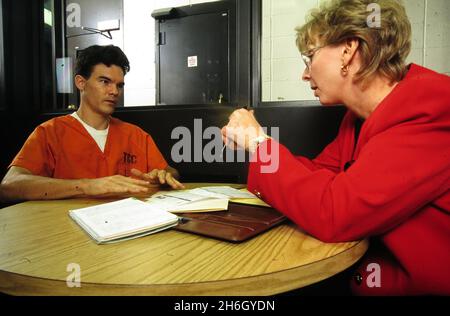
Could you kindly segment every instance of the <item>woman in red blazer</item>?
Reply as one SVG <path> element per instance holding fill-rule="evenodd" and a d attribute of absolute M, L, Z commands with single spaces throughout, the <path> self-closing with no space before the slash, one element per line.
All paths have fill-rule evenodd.
<path fill-rule="evenodd" d="M 404 9 L 397 1 L 348 0 L 334 1 L 313 11 L 305 25 L 297 29 L 297 44 L 306 65 L 303 77 L 323 105 L 344 104 L 348 109 L 336 139 L 314 160 L 292 155 L 288 149 L 266 135 L 252 113 L 243 109 L 234 112 L 222 132 L 226 142 L 246 149 L 253 153 L 248 176 L 248 188 L 287 216 L 305 231 L 325 242 L 340 242 L 372 237 L 384 244 L 381 253 L 369 253 L 362 262 L 351 285 L 354 293 L 365 295 L 403 295 L 450 294 L 450 78 L 414 64 L 408 66 L 404 63 L 411 46 L 411 27 Z"/>

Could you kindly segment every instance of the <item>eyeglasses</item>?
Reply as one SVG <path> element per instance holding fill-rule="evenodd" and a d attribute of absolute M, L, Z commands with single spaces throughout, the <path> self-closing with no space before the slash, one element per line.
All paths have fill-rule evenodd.
<path fill-rule="evenodd" d="M 324 47 L 325 46 L 318 46 L 320 47 L 316 47 L 304 53 L 301 53 L 302 58 L 305 64 L 307 69 L 310 70 L 311 68 L 312 59 L 315 53 L 320 49 Z"/>

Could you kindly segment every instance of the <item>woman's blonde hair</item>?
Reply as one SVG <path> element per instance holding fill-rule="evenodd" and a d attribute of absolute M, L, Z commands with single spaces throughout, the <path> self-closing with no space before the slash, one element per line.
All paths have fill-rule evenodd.
<path fill-rule="evenodd" d="M 382 75 L 393 81 L 399 81 L 403 79 L 407 71 L 405 61 L 411 50 L 411 25 L 403 5 L 398 0 L 333 0 L 322 3 L 319 8 L 312 10 L 307 18 L 305 25 L 297 28 L 297 38 L 296 42 L 300 52 L 306 52 L 314 45 L 336 45 L 344 43 L 347 39 L 359 39 L 359 49 L 362 59 L 362 68 L 356 75 L 355 81 L 366 81 L 376 74 Z M 377 4 L 381 10 L 380 15 L 381 25 L 376 25 L 371 18 L 373 4 Z"/>

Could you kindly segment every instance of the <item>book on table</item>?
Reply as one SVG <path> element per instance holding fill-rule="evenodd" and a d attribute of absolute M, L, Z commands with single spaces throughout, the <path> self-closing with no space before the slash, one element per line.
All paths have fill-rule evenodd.
<path fill-rule="evenodd" d="M 247 191 L 242 191 L 228 187 L 203 187 L 195 189 L 178 191 L 160 191 L 144 201 L 133 198 L 129 198 L 117 201 L 69 211 L 70 217 L 86 231 L 90 237 L 100 244 L 109 243 L 131 239 L 162 231 L 170 228 L 229 241 L 240 242 L 256 235 L 282 222 L 286 218 L 252 194 Z"/>
<path fill-rule="evenodd" d="M 155 208 L 145 202 L 132 198 L 128 198 L 122 200 L 69 211 L 70 217 L 86 231 L 90 237 L 94 239 L 99 244 L 115 242 L 139 237 L 154 233 L 176 226 L 178 223 L 178 217 L 169 212 Z"/>

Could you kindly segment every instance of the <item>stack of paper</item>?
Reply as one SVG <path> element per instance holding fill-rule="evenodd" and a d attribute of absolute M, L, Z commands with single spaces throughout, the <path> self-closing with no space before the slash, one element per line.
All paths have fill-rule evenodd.
<path fill-rule="evenodd" d="M 203 187 L 195 189 L 189 190 L 196 193 L 197 194 L 211 197 L 224 198 L 232 199 L 249 198 L 257 198 L 256 196 L 247 191 L 241 191 L 237 189 L 231 187 L 225 186 L 213 186 L 209 187 Z"/>
<path fill-rule="evenodd" d="M 227 210 L 228 206 L 228 198 L 218 197 L 214 197 L 198 194 L 190 190 L 185 190 L 181 191 L 162 191 L 157 193 L 145 201 L 155 208 L 174 213 L 183 212 L 194 212 L 217 211 Z"/>
<path fill-rule="evenodd" d="M 251 205 L 259 206 L 272 207 L 271 206 L 250 192 L 246 189 L 239 190 L 228 186 L 213 186 L 209 187 L 204 187 L 196 189 L 191 190 L 191 191 L 201 195 L 206 195 L 211 197 L 228 198 L 230 202 Z"/>
<path fill-rule="evenodd" d="M 226 186 L 213 186 L 209 187 L 203 187 L 189 190 L 175 191 L 161 191 L 157 193 L 145 201 L 156 208 L 174 213 L 189 212 L 199 212 L 220 211 L 227 210 L 229 201 L 240 203 L 258 205 L 269 206 L 254 195 L 246 191 L 242 191 Z"/>

